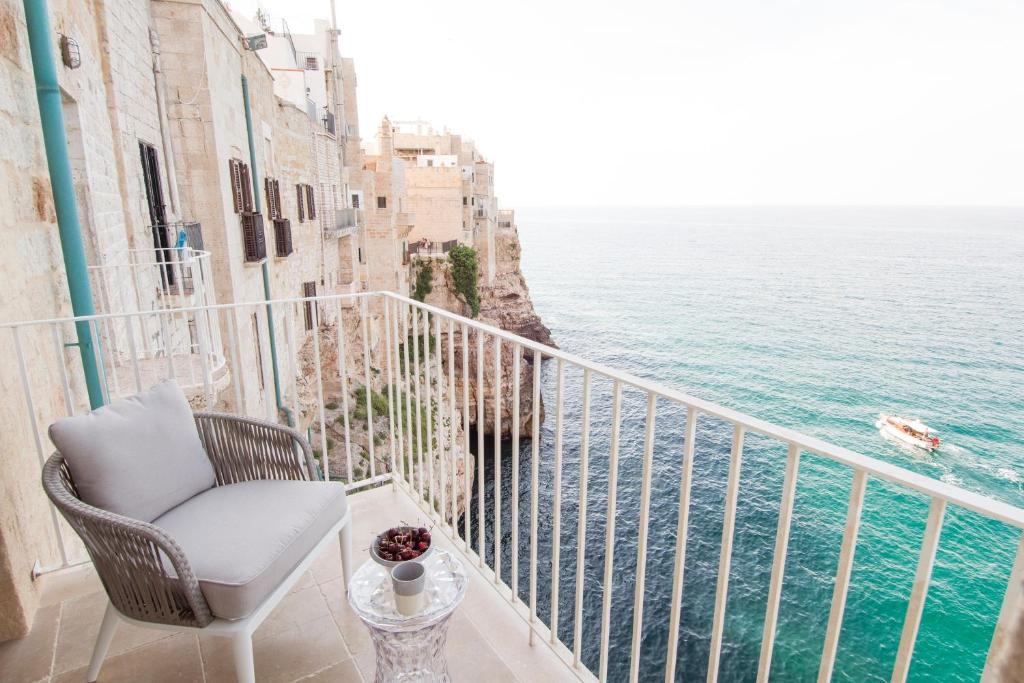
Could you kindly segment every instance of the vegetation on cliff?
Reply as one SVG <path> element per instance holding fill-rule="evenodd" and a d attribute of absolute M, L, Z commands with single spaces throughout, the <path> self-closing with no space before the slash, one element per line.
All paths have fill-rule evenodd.
<path fill-rule="evenodd" d="M 451 249 L 448 256 L 451 266 L 452 277 L 456 293 L 462 296 L 471 309 L 471 317 L 476 318 L 481 310 L 477 288 L 478 268 L 477 252 L 472 248 L 461 244 Z"/>
<path fill-rule="evenodd" d="M 428 259 L 418 262 L 416 269 L 415 285 L 412 292 L 412 297 L 418 301 L 423 302 L 428 294 L 432 292 L 432 278 L 433 276 L 431 263 Z"/>

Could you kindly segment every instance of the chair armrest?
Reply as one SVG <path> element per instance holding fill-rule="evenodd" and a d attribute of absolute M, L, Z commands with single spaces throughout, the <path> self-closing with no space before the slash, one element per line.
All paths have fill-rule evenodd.
<path fill-rule="evenodd" d="M 194 415 L 200 438 L 215 470 L 218 485 L 265 479 L 318 480 L 318 476 L 310 445 L 299 432 L 289 427 L 263 420 L 220 413 L 196 412 Z"/>
<path fill-rule="evenodd" d="M 48 459 L 43 468 L 42 482 L 46 494 L 82 539 L 113 606 L 125 616 L 147 622 L 184 626 L 203 627 L 213 621 L 213 616 L 199 586 L 199 582 L 182 550 L 170 535 L 154 525 L 91 506 L 79 499 L 63 457 L 58 451 Z"/>

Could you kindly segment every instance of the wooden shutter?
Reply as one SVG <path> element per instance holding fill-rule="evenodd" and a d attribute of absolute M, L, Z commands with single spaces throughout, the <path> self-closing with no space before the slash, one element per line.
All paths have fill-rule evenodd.
<path fill-rule="evenodd" d="M 229 182 L 231 187 L 232 193 L 234 212 L 240 214 L 243 210 L 243 200 L 242 183 L 240 163 L 237 159 L 229 159 Z"/>
<path fill-rule="evenodd" d="M 316 218 L 316 214 L 315 199 L 313 188 L 311 185 L 306 185 L 307 199 L 308 210 L 309 218 L 312 219 Z"/>
<path fill-rule="evenodd" d="M 249 212 L 253 211 L 252 183 L 249 168 L 245 163 L 238 161 L 239 173 L 241 185 L 241 203 L 243 212 Z"/>
<path fill-rule="evenodd" d="M 313 329 L 313 302 L 307 301 L 304 305 L 305 329 L 308 331 Z M 315 281 L 303 283 L 303 296 L 306 297 L 316 296 L 316 285 Z"/>
<path fill-rule="evenodd" d="M 243 232 L 244 253 L 246 262 L 258 262 L 266 257 L 266 247 L 263 220 L 262 214 L 250 212 L 243 212 L 241 220 Z"/>
<path fill-rule="evenodd" d="M 276 218 L 283 218 L 283 212 L 281 203 L 280 188 L 279 181 L 275 179 L 273 182 L 274 192 L 274 197 L 276 212 Z"/>
<path fill-rule="evenodd" d="M 297 197 L 298 217 L 299 223 L 304 222 L 305 218 L 303 197 L 304 193 L 303 185 L 297 183 L 296 187 Z"/>
<path fill-rule="evenodd" d="M 291 231 L 290 220 L 286 218 L 279 218 L 273 220 L 275 235 L 276 256 L 281 257 L 285 257 L 293 253 L 292 236 Z"/>

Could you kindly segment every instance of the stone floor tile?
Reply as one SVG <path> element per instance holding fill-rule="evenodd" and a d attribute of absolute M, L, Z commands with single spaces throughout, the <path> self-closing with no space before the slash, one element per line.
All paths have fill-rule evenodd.
<path fill-rule="evenodd" d="M 141 681 L 148 683 L 192 683 L 204 681 L 204 677 L 197 638 L 194 634 L 182 632 L 119 655 L 108 656 L 102 667 L 99 680 L 103 683 L 137 683 Z M 80 683 L 85 680 L 86 665 L 53 677 L 52 683 Z"/>
<path fill-rule="evenodd" d="M 60 615 L 60 604 L 41 608 L 36 613 L 32 629 L 24 638 L 0 643 L 0 681 L 7 683 L 30 683 L 47 678 L 50 674 Z"/>

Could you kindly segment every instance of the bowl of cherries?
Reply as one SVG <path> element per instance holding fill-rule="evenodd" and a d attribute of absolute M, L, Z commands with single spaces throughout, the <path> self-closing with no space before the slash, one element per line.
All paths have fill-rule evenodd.
<path fill-rule="evenodd" d="M 431 534 L 425 527 L 399 526 L 390 529 L 376 536 L 370 548 L 371 556 L 376 562 L 387 568 L 391 568 L 403 562 L 413 560 L 422 559 L 429 554 L 432 548 Z"/>

